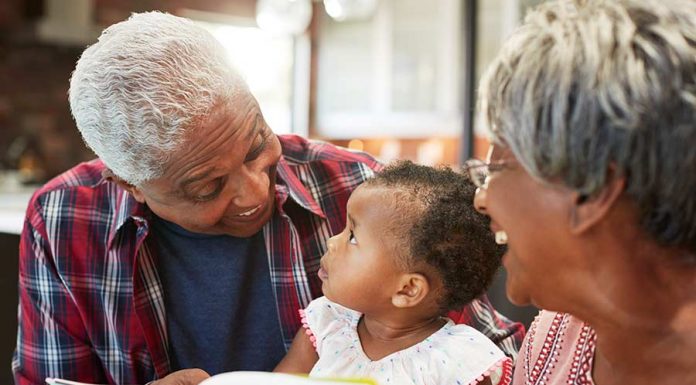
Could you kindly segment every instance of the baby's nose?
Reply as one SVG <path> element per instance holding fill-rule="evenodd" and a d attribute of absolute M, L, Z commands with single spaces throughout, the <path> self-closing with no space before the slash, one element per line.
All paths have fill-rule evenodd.
<path fill-rule="evenodd" d="M 325 254 L 330 254 L 336 251 L 336 240 L 337 236 L 335 236 L 330 238 L 329 239 L 327 242 L 327 253 Z"/>

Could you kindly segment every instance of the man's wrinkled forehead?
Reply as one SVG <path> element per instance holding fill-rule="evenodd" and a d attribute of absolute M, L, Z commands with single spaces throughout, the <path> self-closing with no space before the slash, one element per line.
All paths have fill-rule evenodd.
<path fill-rule="evenodd" d="M 196 136 L 207 131 L 215 128 L 222 124 L 231 124 L 229 128 L 237 130 L 247 128 L 249 121 L 249 116 L 261 115 L 260 109 L 256 100 L 249 92 L 240 92 L 232 97 L 218 100 L 208 112 L 204 115 L 199 117 L 188 125 L 190 128 L 186 134 L 190 136 Z"/>
<path fill-rule="evenodd" d="M 213 146 L 217 147 L 221 145 L 232 148 L 238 148 L 242 153 L 265 126 L 262 115 L 254 98 L 249 96 L 247 97 L 239 98 L 218 106 L 196 127 L 187 132 L 179 149 L 174 152 L 165 168 L 165 175 L 180 182 L 185 176 L 192 163 L 202 162 L 214 155 L 207 151 Z M 183 159 L 188 160 L 188 164 L 180 164 Z M 200 175 L 196 175 L 195 179 L 200 179 Z"/>

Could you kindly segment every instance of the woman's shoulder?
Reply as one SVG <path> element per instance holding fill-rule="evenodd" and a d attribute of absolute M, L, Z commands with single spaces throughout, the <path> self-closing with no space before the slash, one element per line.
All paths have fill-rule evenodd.
<path fill-rule="evenodd" d="M 595 346 L 595 334 L 593 329 L 587 324 L 573 315 L 542 310 L 532 323 L 526 337 L 516 365 L 515 378 L 516 383 L 523 383 L 544 378 L 547 384 L 563 384 L 568 383 L 591 384 L 591 372 Z"/>
<path fill-rule="evenodd" d="M 569 336 L 573 337 L 578 336 L 587 336 L 591 329 L 588 324 L 571 314 L 541 310 L 532 323 L 529 330 L 527 340 L 532 346 L 544 345 L 546 343 L 555 342 L 560 346 L 561 343 L 565 344 L 575 340 L 575 338 L 566 338 Z"/>

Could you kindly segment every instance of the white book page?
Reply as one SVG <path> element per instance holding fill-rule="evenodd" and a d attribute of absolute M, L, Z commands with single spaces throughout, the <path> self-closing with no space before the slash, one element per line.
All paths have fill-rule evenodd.
<path fill-rule="evenodd" d="M 46 384 L 51 385 L 100 385 L 98 384 L 85 383 L 81 382 L 73 381 L 57 378 L 53 378 L 47 377 L 45 380 Z"/>
<path fill-rule="evenodd" d="M 311 378 L 304 376 L 277 373 L 259 372 L 242 372 L 231 372 L 218 374 L 203 381 L 200 385 L 257 385 L 261 384 L 266 385 L 337 385 L 354 384 L 377 385 L 375 382 L 364 379 L 335 379 Z"/>
<path fill-rule="evenodd" d="M 260 384 L 269 385 L 343 385 L 348 384 L 378 385 L 374 382 L 366 379 L 336 379 L 310 378 L 305 376 L 264 372 L 239 371 L 223 373 L 213 376 L 200 383 L 200 385 L 256 385 Z M 54 378 L 46 378 L 45 381 L 47 385 L 100 385 Z"/>

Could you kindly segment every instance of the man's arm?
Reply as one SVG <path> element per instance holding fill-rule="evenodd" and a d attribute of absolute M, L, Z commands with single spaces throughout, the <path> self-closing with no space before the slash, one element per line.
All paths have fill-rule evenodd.
<path fill-rule="evenodd" d="M 296 374 L 308 374 L 316 363 L 319 357 L 309 337 L 306 333 L 304 328 L 300 328 L 295 337 L 286 356 L 281 361 L 274 370 L 274 372 L 278 372 Z"/>
<path fill-rule="evenodd" d="M 45 377 L 56 377 L 94 383 L 107 383 L 108 379 L 104 372 L 102 363 L 92 348 L 78 309 L 57 271 L 47 239 L 47 233 L 38 203 L 33 199 L 28 210 L 20 244 L 19 281 L 18 339 L 13 358 L 12 367 L 16 385 L 44 384 Z"/>

